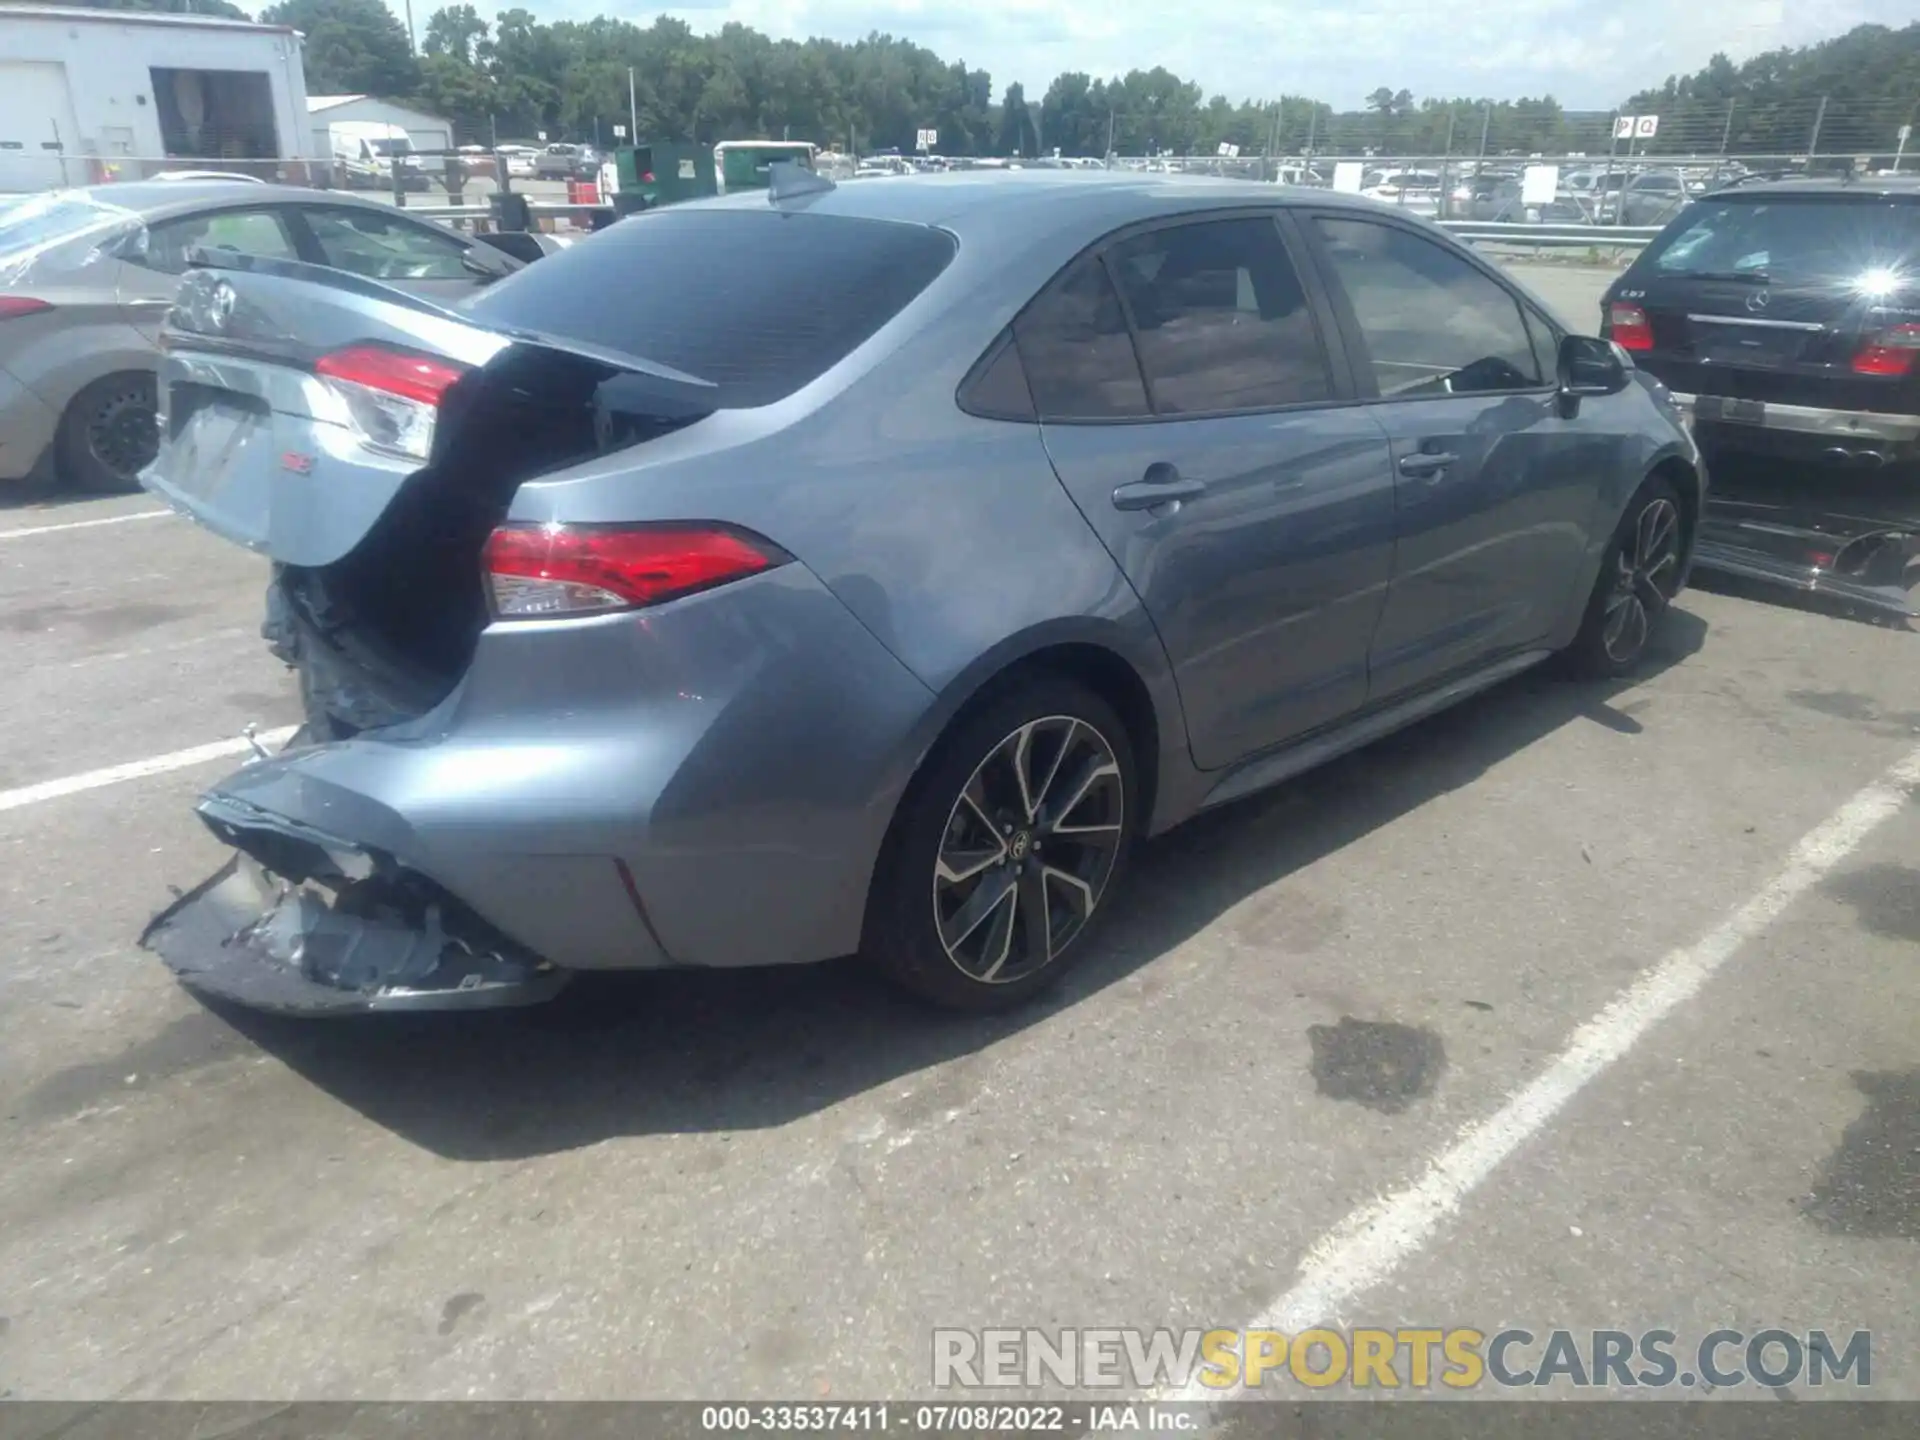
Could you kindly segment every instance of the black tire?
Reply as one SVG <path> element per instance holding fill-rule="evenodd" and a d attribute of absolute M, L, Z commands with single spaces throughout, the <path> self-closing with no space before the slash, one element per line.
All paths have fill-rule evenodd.
<path fill-rule="evenodd" d="M 59 481 L 70 489 L 89 493 L 127 492 L 139 489 L 138 474 L 158 453 L 157 378 L 148 372 L 127 372 L 101 378 L 82 389 L 68 405 L 55 442 Z"/>
<path fill-rule="evenodd" d="M 925 999 L 959 1011 L 992 1012 L 1014 1008 L 1054 983 L 1081 954 L 1124 874 L 1140 795 L 1129 737 L 1115 711 L 1089 688 L 1060 676 L 1039 674 L 1016 682 L 962 718 L 934 750 L 904 799 L 887 838 L 869 898 L 864 957 L 892 980 Z M 1015 761 L 1024 763 L 1033 804 L 1019 791 Z"/>
<path fill-rule="evenodd" d="M 1634 671 L 1680 586 L 1687 535 L 1678 493 L 1667 480 L 1654 475 L 1645 481 L 1626 508 L 1604 556 L 1578 634 L 1564 655 L 1569 669 L 1579 678 L 1620 679 Z"/>

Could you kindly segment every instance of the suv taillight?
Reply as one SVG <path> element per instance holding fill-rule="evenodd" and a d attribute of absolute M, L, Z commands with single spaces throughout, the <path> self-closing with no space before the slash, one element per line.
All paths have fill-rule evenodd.
<path fill-rule="evenodd" d="M 439 405 L 447 390 L 467 372 L 467 367 L 445 358 L 363 343 L 328 353 L 315 362 L 315 372 L 344 403 L 352 428 L 369 447 L 423 461 L 429 458 Z"/>
<path fill-rule="evenodd" d="M 484 567 L 495 617 L 505 620 L 588 615 L 652 605 L 742 579 L 785 563 L 789 557 L 770 543 L 747 532 L 713 522 L 678 522 L 623 526 L 510 525 L 493 530 L 484 549 Z"/>
<path fill-rule="evenodd" d="M 1603 334 L 1628 351 L 1650 351 L 1655 347 L 1651 324 L 1643 308 L 1633 304 L 1614 303 L 1608 307 Z"/>
<path fill-rule="evenodd" d="M 1903 376 L 1912 372 L 1916 355 L 1920 350 L 1920 324 L 1904 323 L 1892 326 L 1868 338 L 1853 357 L 1851 369 L 1857 374 L 1882 376 Z"/>

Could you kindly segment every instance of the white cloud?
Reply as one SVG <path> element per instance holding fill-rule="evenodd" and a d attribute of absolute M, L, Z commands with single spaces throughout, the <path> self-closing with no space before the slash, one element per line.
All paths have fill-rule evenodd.
<path fill-rule="evenodd" d="M 779 38 L 827 37 L 853 41 L 872 31 L 888 32 L 991 72 L 997 92 L 1016 79 L 1035 97 L 1063 70 L 1083 70 L 1102 76 L 1160 64 L 1234 100 L 1300 93 L 1348 107 L 1379 85 L 1410 89 L 1418 96 L 1554 96 L 1571 109 L 1607 109 L 1638 89 L 1699 68 L 1718 50 L 1738 60 L 1777 46 L 1807 44 L 1869 21 L 1898 26 L 1914 19 L 1913 0 L 1831 0 L 1824 6 L 1787 6 L 1780 0 L 1499 0 L 1482 8 L 1438 7 L 1429 0 L 1254 0 L 1226 9 L 1168 6 L 1160 0 L 1102 0 L 1098 5 L 1066 7 L 1040 0 L 698 0 L 663 11 L 636 11 L 597 0 L 522 0 L 543 19 L 582 18 L 609 12 L 645 26 L 658 13 L 676 14 L 703 33 L 735 20 Z M 423 33 L 432 0 L 415 0 L 416 24 Z"/>

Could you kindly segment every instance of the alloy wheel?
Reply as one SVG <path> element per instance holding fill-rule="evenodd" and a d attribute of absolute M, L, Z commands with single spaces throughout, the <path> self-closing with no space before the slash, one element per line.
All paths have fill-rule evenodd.
<path fill-rule="evenodd" d="M 1602 642 L 1608 658 L 1621 665 L 1632 660 L 1644 646 L 1651 631 L 1652 622 L 1677 594 L 1680 564 L 1680 528 L 1677 507 L 1665 497 L 1655 497 L 1643 508 L 1618 552 L 1614 585 L 1606 602 Z"/>
<path fill-rule="evenodd" d="M 88 418 L 85 429 L 85 439 L 89 453 L 104 467 L 123 480 L 131 481 L 157 456 L 159 440 L 156 415 L 150 396 L 140 387 L 130 385 L 103 398 Z"/>
<path fill-rule="evenodd" d="M 1029 721 L 1005 737 L 982 759 L 951 807 L 936 861 L 932 896 L 937 933 L 950 960 L 972 980 L 1006 985 L 1033 974 L 1054 960 L 1084 928 L 1098 906 L 1121 849 L 1125 822 L 1125 782 L 1111 742 L 1094 726 L 1074 716 L 1057 715 Z"/>

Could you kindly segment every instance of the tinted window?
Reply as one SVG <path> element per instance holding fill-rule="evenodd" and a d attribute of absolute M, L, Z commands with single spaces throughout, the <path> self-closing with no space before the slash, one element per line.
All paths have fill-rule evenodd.
<path fill-rule="evenodd" d="M 1075 262 L 1057 277 L 1015 322 L 1015 335 L 1038 414 L 1043 419 L 1108 419 L 1149 414 L 1144 386 L 1120 303 L 1103 265 L 1090 255 Z"/>
<path fill-rule="evenodd" d="M 249 255 L 283 259 L 298 259 L 297 249 L 280 214 L 269 210 L 215 212 L 152 226 L 145 252 L 135 263 L 168 274 L 182 274 L 186 270 L 190 252 L 196 249 L 227 250 Z"/>
<path fill-rule="evenodd" d="M 1108 254 L 1108 265 L 1129 307 L 1157 413 L 1184 414 L 1253 409 L 1326 400 L 1333 394 L 1331 377 L 1305 293 L 1271 219 L 1236 219 L 1180 225 L 1148 232 L 1117 243 Z"/>
<path fill-rule="evenodd" d="M 470 312 L 489 323 L 543 332 L 642 357 L 714 382 L 723 408 L 765 405 L 791 394 L 837 364 L 915 298 L 949 263 L 956 247 L 950 234 L 930 227 L 833 215 L 786 213 L 768 207 L 757 210 L 662 211 L 632 216 L 495 284 L 470 304 Z"/>
<path fill-rule="evenodd" d="M 1004 333 L 963 388 L 960 404 L 970 413 L 984 418 L 1031 421 L 1037 416 L 1019 350 L 1009 333 Z"/>
<path fill-rule="evenodd" d="M 1381 394 L 1410 396 L 1523 389 L 1541 384 L 1543 377 L 1516 299 L 1467 260 L 1433 242 L 1399 228 L 1369 221 L 1321 218 L 1316 221 L 1340 283 L 1349 298 Z"/>
<path fill-rule="evenodd" d="M 378 210 L 311 208 L 302 212 L 324 256 L 326 265 L 377 280 L 445 280 L 469 278 L 463 262 L 467 246 L 454 238 Z"/>
<path fill-rule="evenodd" d="M 1646 254 L 1658 272 L 1669 274 L 1725 273 L 1790 282 L 1797 280 L 1852 280 L 1872 271 L 1907 273 L 1920 263 L 1920 205 L 1877 199 L 1811 199 L 1769 200 L 1757 197 L 1747 200 L 1706 199 L 1691 205 Z"/>

